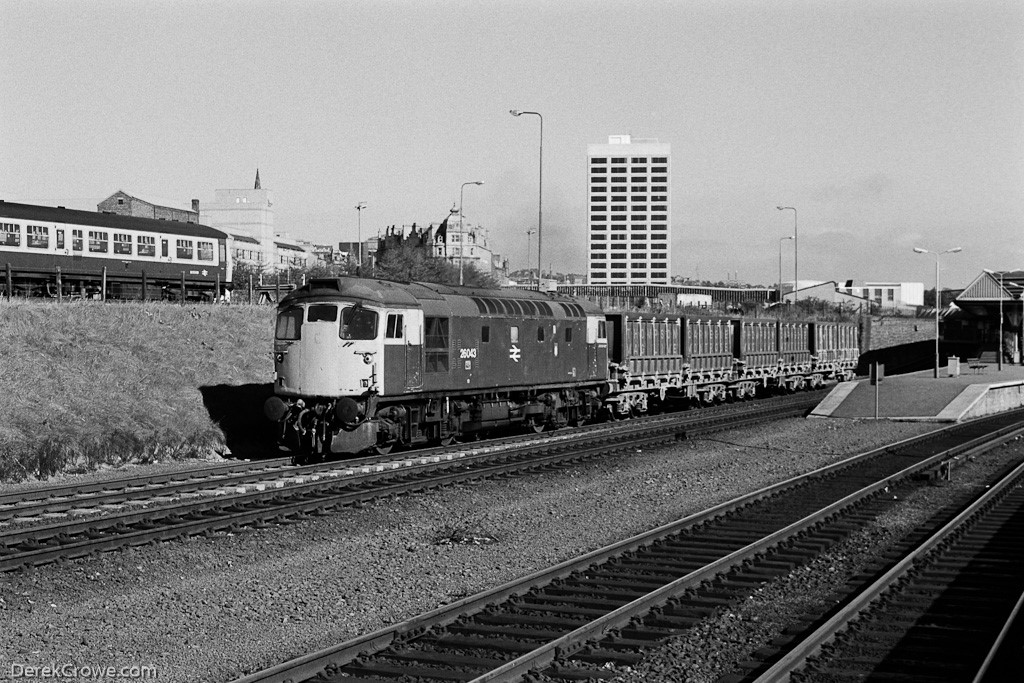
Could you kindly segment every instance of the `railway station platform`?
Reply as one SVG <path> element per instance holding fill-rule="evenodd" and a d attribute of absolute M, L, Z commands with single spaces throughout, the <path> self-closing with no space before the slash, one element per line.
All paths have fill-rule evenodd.
<path fill-rule="evenodd" d="M 940 377 L 936 379 L 932 370 L 885 377 L 877 387 L 877 419 L 909 421 L 957 422 L 1024 406 L 1024 366 L 1004 364 L 1001 372 L 993 362 L 975 371 L 962 362 L 959 376 L 950 376 L 947 366 L 940 367 Z M 810 417 L 818 417 L 871 419 L 876 417 L 876 387 L 867 379 L 840 383 L 811 413 Z"/>

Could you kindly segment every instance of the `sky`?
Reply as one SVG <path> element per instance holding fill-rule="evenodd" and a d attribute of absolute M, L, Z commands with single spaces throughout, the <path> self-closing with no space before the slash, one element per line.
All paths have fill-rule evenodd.
<path fill-rule="evenodd" d="M 544 265 L 563 272 L 586 272 L 586 146 L 622 133 L 671 143 L 672 275 L 770 285 L 778 280 L 780 245 L 785 279 L 792 279 L 793 243 L 794 213 L 775 206 L 796 207 L 800 279 L 934 282 L 935 256 L 913 254 L 913 246 L 938 251 L 963 246 L 963 252 L 941 256 L 942 287 L 966 286 L 983 269 L 1024 269 L 1024 3 L 1014 0 L 581 1 L 487 0 L 211 1 L 0 0 L 0 200 L 89 209 L 117 190 L 187 205 L 192 198 L 212 201 L 215 189 L 252 187 L 256 170 L 274 198 L 274 226 L 292 237 L 324 243 L 355 240 L 360 201 L 364 237 L 394 225 L 438 223 L 458 204 L 463 182 L 483 181 L 461 192 L 466 220 L 489 228 L 491 245 L 515 270 L 536 262 L 536 236 L 527 261 L 528 231 L 537 227 L 541 146 Z M 537 116 L 512 117 L 509 109 L 540 112 Z"/>

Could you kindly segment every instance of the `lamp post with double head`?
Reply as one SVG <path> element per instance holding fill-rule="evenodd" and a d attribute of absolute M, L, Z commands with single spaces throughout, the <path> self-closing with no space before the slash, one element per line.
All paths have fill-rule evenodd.
<path fill-rule="evenodd" d="M 784 241 L 791 240 L 795 240 L 795 236 L 790 235 L 779 239 L 779 265 L 778 296 L 778 302 L 781 306 L 782 300 L 782 245 Z"/>
<path fill-rule="evenodd" d="M 524 115 L 534 115 L 538 116 L 540 123 L 539 169 L 539 187 L 538 210 L 538 225 L 537 229 L 538 241 L 538 291 L 540 288 L 540 282 L 542 262 L 542 217 L 543 167 L 543 117 L 539 112 L 531 111 L 523 111 L 512 109 L 509 113 L 516 117 Z"/>
<path fill-rule="evenodd" d="M 475 185 L 479 186 L 483 184 L 483 181 L 469 181 L 462 183 L 460 189 L 459 218 L 459 285 L 464 285 L 463 268 L 463 259 L 465 247 L 464 234 L 463 200 L 464 192 L 465 185 Z"/>
<path fill-rule="evenodd" d="M 939 261 L 941 255 L 949 253 L 957 253 L 963 250 L 960 246 L 939 252 L 935 251 L 931 251 L 918 247 L 914 247 L 913 252 L 921 254 L 933 254 L 935 257 L 935 355 L 934 378 L 939 378 L 940 355 L 939 348 L 939 315 L 941 303 L 941 299 L 939 285 Z"/>
<path fill-rule="evenodd" d="M 359 277 L 361 274 L 362 258 L 363 256 L 362 251 L 361 228 L 361 211 L 367 206 L 366 202 L 358 202 L 355 208 L 358 212 L 357 229 L 357 257 L 358 259 L 356 272 Z"/>
<path fill-rule="evenodd" d="M 794 296 L 794 309 L 796 305 L 798 296 L 798 232 L 797 209 L 793 207 L 783 206 L 777 206 L 777 210 L 792 210 L 794 213 L 794 232 L 792 238 L 794 241 L 794 288 L 793 292 Z M 781 287 L 781 277 L 780 279 L 780 289 Z"/>

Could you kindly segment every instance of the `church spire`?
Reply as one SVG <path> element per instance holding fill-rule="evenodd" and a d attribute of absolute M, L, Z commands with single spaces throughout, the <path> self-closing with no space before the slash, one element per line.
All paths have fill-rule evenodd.
<path fill-rule="evenodd" d="M 259 169 L 257 168 L 255 180 L 255 184 L 254 189 L 258 189 L 257 190 L 261 189 L 260 179 L 259 174 Z"/>

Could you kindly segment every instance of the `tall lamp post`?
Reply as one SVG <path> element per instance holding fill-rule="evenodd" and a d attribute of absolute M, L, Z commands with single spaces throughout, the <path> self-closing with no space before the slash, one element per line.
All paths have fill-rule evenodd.
<path fill-rule="evenodd" d="M 934 379 L 939 377 L 940 354 L 939 349 L 939 311 L 941 304 L 939 285 L 939 261 L 941 255 L 949 253 L 957 253 L 963 250 L 960 246 L 939 252 L 935 251 L 931 251 L 918 247 L 914 247 L 913 252 L 921 254 L 933 254 L 935 257 L 935 280 L 936 284 L 935 289 L 935 356 Z"/>
<path fill-rule="evenodd" d="M 361 275 L 362 256 L 363 257 L 362 251 L 361 228 L 361 211 L 367 206 L 366 202 L 358 202 L 355 208 L 358 212 L 357 231 L 357 252 L 358 256 L 357 269 L 357 276 Z"/>
<path fill-rule="evenodd" d="M 1003 299 L 1005 290 L 1003 278 L 1004 273 L 1000 271 L 999 276 L 1000 293 L 999 296 L 999 327 L 997 353 L 997 367 L 998 371 L 1002 371 L 1003 339 Z M 985 272 L 993 276 L 995 275 L 995 272 L 984 268 Z"/>
<path fill-rule="evenodd" d="M 464 189 L 466 185 L 475 185 L 479 186 L 483 184 L 483 181 L 470 181 L 462 183 L 460 190 L 460 201 L 459 205 L 460 227 L 459 232 L 460 238 L 459 242 L 460 246 L 459 257 L 459 285 L 464 285 L 463 272 L 463 259 L 465 246 L 464 237 L 463 197 Z"/>
<path fill-rule="evenodd" d="M 794 242 L 794 310 L 796 305 L 798 297 L 798 236 L 797 209 L 793 207 L 776 206 L 778 210 L 792 210 L 794 213 L 794 232 L 792 238 Z M 780 279 L 780 292 L 781 290 L 781 277 Z"/>
<path fill-rule="evenodd" d="M 531 229 L 527 229 L 526 233 L 528 237 L 528 247 L 526 261 L 527 259 L 528 269 L 532 275 L 532 270 L 529 266 L 531 255 L 531 236 L 538 231 Z"/>
<path fill-rule="evenodd" d="M 523 115 L 537 115 L 540 121 L 539 171 L 538 224 L 537 230 L 538 240 L 538 292 L 540 289 L 540 281 L 542 269 L 542 196 L 543 184 L 542 180 L 543 164 L 543 117 L 539 112 L 529 111 L 523 111 L 512 109 L 509 113 L 516 117 Z"/>
<path fill-rule="evenodd" d="M 784 241 L 791 240 L 795 240 L 795 236 L 790 235 L 779 239 L 779 292 L 778 299 L 780 305 L 782 302 L 782 245 Z M 795 284 L 794 286 L 794 292 L 795 290 Z"/>

